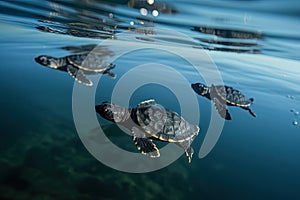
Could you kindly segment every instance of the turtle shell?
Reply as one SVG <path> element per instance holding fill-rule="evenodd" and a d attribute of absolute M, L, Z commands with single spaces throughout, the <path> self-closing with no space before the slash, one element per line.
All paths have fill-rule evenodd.
<path fill-rule="evenodd" d="M 113 65 L 111 64 L 107 64 L 104 60 L 105 55 L 104 57 L 102 54 L 88 53 L 90 54 L 77 54 L 71 55 L 66 57 L 67 61 L 72 65 L 77 68 L 86 71 L 88 71 L 96 73 L 101 73 L 108 70 L 108 69 L 113 68 Z"/>
<path fill-rule="evenodd" d="M 199 131 L 199 127 L 195 125 L 190 124 L 186 121 L 180 116 L 176 113 L 166 109 L 162 107 L 157 104 L 150 105 L 137 108 L 137 120 L 142 129 L 148 134 L 155 138 L 163 141 L 174 142 L 181 142 L 193 139 L 197 135 Z"/>
<path fill-rule="evenodd" d="M 227 104 L 235 106 L 244 107 L 249 107 L 253 101 L 251 99 L 247 99 L 241 92 L 231 87 L 225 86 L 214 86 L 218 94 L 222 99 L 226 101 Z"/>

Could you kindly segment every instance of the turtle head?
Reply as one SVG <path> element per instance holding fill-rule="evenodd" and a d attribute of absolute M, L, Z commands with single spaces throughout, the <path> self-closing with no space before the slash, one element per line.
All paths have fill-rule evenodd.
<path fill-rule="evenodd" d="M 42 55 L 37 57 L 36 56 L 35 61 L 38 63 L 44 66 L 45 66 L 55 69 L 59 68 L 60 64 L 59 65 L 59 60 L 56 58 L 50 56 Z"/>
<path fill-rule="evenodd" d="M 123 122 L 127 120 L 130 116 L 130 113 L 128 109 L 112 103 L 106 101 L 100 104 L 95 107 L 97 113 L 104 118 L 110 121 L 118 123 L 119 122 Z"/>
<path fill-rule="evenodd" d="M 192 89 L 197 93 L 202 96 L 204 96 L 208 94 L 209 92 L 209 88 L 205 85 L 201 83 L 194 83 L 196 84 L 191 84 Z"/>

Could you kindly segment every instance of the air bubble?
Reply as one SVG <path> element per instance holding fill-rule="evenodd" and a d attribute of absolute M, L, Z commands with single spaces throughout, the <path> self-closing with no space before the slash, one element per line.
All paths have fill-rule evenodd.
<path fill-rule="evenodd" d="M 156 17 L 160 14 L 159 13 L 157 10 L 153 10 L 152 13 L 153 16 Z"/>
<path fill-rule="evenodd" d="M 294 113 L 295 116 L 298 116 L 299 115 L 299 111 L 295 110 L 296 109 L 291 109 L 290 112 Z"/>
<path fill-rule="evenodd" d="M 298 126 L 298 121 L 294 120 L 292 124 L 296 126 L 297 124 Z"/>
<path fill-rule="evenodd" d="M 145 8 L 141 8 L 140 10 L 140 14 L 144 16 L 146 16 L 148 14 L 148 10 Z"/>
<path fill-rule="evenodd" d="M 153 0 L 147 0 L 147 2 L 149 5 L 153 5 L 155 1 Z"/>

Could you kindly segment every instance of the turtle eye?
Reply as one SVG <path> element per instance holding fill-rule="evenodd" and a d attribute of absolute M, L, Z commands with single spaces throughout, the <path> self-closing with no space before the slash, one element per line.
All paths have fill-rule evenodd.
<path fill-rule="evenodd" d="M 114 107 L 110 104 L 107 104 L 105 107 L 105 111 L 106 113 L 111 112 L 112 112 L 113 108 Z"/>
<path fill-rule="evenodd" d="M 48 57 L 43 55 L 43 56 L 36 57 L 35 60 L 36 62 L 40 64 L 45 66 L 49 66 L 50 62 L 48 58 Z"/>
<path fill-rule="evenodd" d="M 204 95 L 208 93 L 208 88 L 203 87 L 202 90 L 202 95 Z"/>
<path fill-rule="evenodd" d="M 206 87 L 204 90 L 206 95 L 208 92 L 208 88 Z"/>
<path fill-rule="evenodd" d="M 44 56 L 41 56 L 40 59 L 42 63 L 47 64 L 48 63 L 48 59 Z"/>

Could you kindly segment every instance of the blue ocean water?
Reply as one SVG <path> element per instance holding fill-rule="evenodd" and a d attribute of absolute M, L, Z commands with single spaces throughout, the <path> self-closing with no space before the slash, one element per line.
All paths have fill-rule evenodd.
<path fill-rule="evenodd" d="M 300 125 L 300 54 L 300 5 L 299 1 L 272 1 L 268 0 L 254 1 L 191 1 L 139 1 L 96 1 L 0 1 L 1 76 L 0 80 L 1 98 L 0 171 L 0 199 L 119 199 L 123 198 L 142 199 L 299 199 L 300 172 Z M 158 48 L 142 49 L 128 52 L 114 60 L 115 68 L 111 70 L 118 76 L 114 80 L 107 76 L 101 76 L 95 97 L 96 103 L 113 99 L 112 95 L 114 90 L 126 75 L 135 67 L 149 64 L 167 66 L 180 74 L 189 83 L 206 82 L 205 72 L 210 72 L 206 66 L 215 65 L 224 83 L 239 90 L 248 97 L 254 97 L 254 104 L 250 106 L 257 115 L 256 119 L 246 111 L 236 107 L 228 107 L 233 120 L 225 122 L 219 139 L 210 153 L 203 158 L 198 157 L 199 150 L 205 139 L 209 127 L 214 125 L 211 116 L 212 105 L 210 101 L 197 95 L 197 106 L 200 111 L 199 134 L 191 146 L 196 150 L 191 164 L 184 155 L 170 165 L 157 171 L 139 174 L 132 174 L 118 171 L 103 164 L 90 154 L 78 136 L 72 113 L 72 96 L 74 80 L 68 73 L 48 68 L 36 63 L 34 58 L 40 55 L 59 57 L 90 51 L 96 46 L 100 46 L 105 41 L 118 43 L 115 54 L 124 49 L 141 45 L 162 45 Z M 192 101 L 189 97 L 176 94 L 172 88 L 191 94 L 193 89 L 186 90 L 184 85 L 175 74 L 162 67 L 161 71 L 141 71 L 132 75 L 130 80 L 120 86 L 128 86 L 136 80 L 146 80 L 150 77 L 154 80 L 138 87 L 128 100 L 131 107 L 144 100 L 152 98 L 165 107 L 181 114 L 181 105 L 188 104 Z M 99 117 L 101 125 L 112 142 L 127 150 L 136 151 L 132 139 L 115 125 Z M 186 60 L 186 55 L 200 62 L 195 64 L 200 68 L 200 73 Z M 188 114 L 182 113 L 187 120 L 194 121 L 190 117 L 195 105 L 188 108 Z M 116 96 L 120 99 L 130 91 L 124 90 Z M 173 48 L 183 55 L 177 55 L 167 50 Z M 96 76 L 89 76 L 94 82 Z M 207 55 L 209 60 L 199 55 Z"/>

